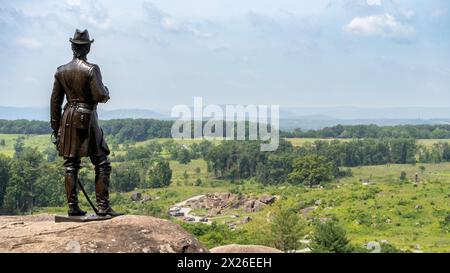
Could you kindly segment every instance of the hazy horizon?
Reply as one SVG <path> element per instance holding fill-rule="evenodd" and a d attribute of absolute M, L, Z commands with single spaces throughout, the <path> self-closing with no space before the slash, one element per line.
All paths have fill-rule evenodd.
<path fill-rule="evenodd" d="M 0 1 L 0 29 L 2 33 L 0 40 L 0 90 L 2 99 L 0 105 L 18 107 L 47 107 L 56 67 L 71 60 L 69 39 L 76 28 L 87 29 L 95 40 L 88 60 L 100 65 L 105 83 L 111 90 L 111 100 L 103 109 L 168 109 L 177 104 L 192 105 L 194 96 L 202 96 L 206 104 L 277 104 L 281 107 L 348 107 L 373 108 L 424 107 L 450 107 L 450 87 L 450 2 L 442 0 L 419 1 L 393 0 L 306 0 L 302 1 L 286 0 L 275 1 L 261 0 L 250 0 L 232 4 L 224 0 L 191 0 L 109 1 L 75 0 L 63 1 L 45 0 L 38 3 L 31 1 Z"/>

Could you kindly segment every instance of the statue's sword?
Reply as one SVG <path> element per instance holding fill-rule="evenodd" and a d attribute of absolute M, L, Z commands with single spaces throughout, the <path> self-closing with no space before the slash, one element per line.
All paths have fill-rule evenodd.
<path fill-rule="evenodd" d="M 90 205 L 96 214 L 98 215 L 98 211 L 96 207 L 94 205 L 90 199 L 83 186 L 79 178 L 78 180 L 77 179 L 78 183 L 78 184 L 80 188 L 87 200 Z"/>

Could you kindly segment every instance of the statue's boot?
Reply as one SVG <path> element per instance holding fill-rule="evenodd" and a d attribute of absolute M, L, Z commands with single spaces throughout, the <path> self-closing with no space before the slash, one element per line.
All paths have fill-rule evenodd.
<path fill-rule="evenodd" d="M 80 209 L 78 205 L 77 190 L 77 184 L 78 174 L 73 172 L 69 172 L 71 173 L 66 173 L 65 178 L 65 183 L 66 195 L 69 209 L 68 210 L 68 215 L 71 216 L 82 216 L 86 215 L 86 212 Z"/>
<path fill-rule="evenodd" d="M 111 169 L 109 161 L 105 161 L 100 163 L 96 168 L 95 185 L 96 194 L 96 198 L 98 206 L 98 210 L 97 215 L 104 216 L 109 215 L 113 217 L 123 215 L 123 213 L 115 212 L 111 207 L 109 203 L 109 195 L 110 173 Z"/>

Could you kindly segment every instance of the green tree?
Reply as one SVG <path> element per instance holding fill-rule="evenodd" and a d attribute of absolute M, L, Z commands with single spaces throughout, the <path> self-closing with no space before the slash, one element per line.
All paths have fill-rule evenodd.
<path fill-rule="evenodd" d="M 42 167 L 43 157 L 41 153 L 35 149 L 23 146 L 19 141 L 16 146 L 16 152 L 11 163 L 10 174 L 10 179 L 6 191 L 4 206 L 7 211 L 12 212 L 25 212 L 29 210 L 33 211 L 33 206 L 35 202 L 35 186 L 36 182 L 41 175 L 40 171 Z"/>
<path fill-rule="evenodd" d="M 405 173 L 407 172 L 403 171 L 400 173 L 400 179 L 401 181 L 405 181 L 406 179 L 407 174 Z"/>
<path fill-rule="evenodd" d="M 125 192 L 130 191 L 137 187 L 140 182 L 140 178 L 139 167 L 132 163 L 124 162 L 117 165 L 112 169 L 111 180 L 111 187 L 115 190 L 121 192 Z"/>
<path fill-rule="evenodd" d="M 291 206 L 287 207 L 278 206 L 275 211 L 274 216 L 270 225 L 270 240 L 273 245 L 277 248 L 286 252 L 293 251 L 297 250 L 300 245 L 299 241 L 304 235 L 304 229 L 305 225 L 303 221 L 300 217 L 295 209 Z"/>
<path fill-rule="evenodd" d="M 8 185 L 10 177 L 10 170 L 9 172 L 10 166 L 10 160 L 7 156 L 0 155 L 0 209 L 2 208 L 4 199 L 6 194 L 6 189 Z"/>
<path fill-rule="evenodd" d="M 327 161 L 325 157 L 321 156 L 308 155 L 294 160 L 293 166 L 293 170 L 288 176 L 288 181 L 293 184 L 307 184 L 311 186 L 317 184 L 324 181 L 330 181 L 333 177 L 333 164 Z"/>
<path fill-rule="evenodd" d="M 4 139 L 0 139 L 0 146 L 6 146 L 6 143 Z"/>
<path fill-rule="evenodd" d="M 424 173 L 426 169 L 426 167 L 422 165 L 420 167 L 419 165 L 419 170 L 421 174 L 425 174 Z"/>
<path fill-rule="evenodd" d="M 341 227 L 334 221 L 328 221 L 324 222 L 318 222 L 315 226 L 314 230 L 314 234 L 311 241 L 310 248 L 312 252 L 319 253 L 345 253 L 352 252 L 352 248 L 349 244 L 349 241 L 346 236 L 346 231 Z"/>
<path fill-rule="evenodd" d="M 65 203 L 64 186 L 64 170 L 59 163 L 55 162 L 51 163 L 43 162 L 40 169 L 39 176 L 35 182 L 33 193 L 34 199 L 34 205 L 40 207 L 46 207 L 51 206 L 55 207 L 63 205 Z"/>
<path fill-rule="evenodd" d="M 148 173 L 148 183 L 151 188 L 156 188 L 165 187 L 169 185 L 170 185 L 171 180 L 172 176 L 172 171 L 171 169 L 168 161 L 160 158 L 151 161 Z"/>

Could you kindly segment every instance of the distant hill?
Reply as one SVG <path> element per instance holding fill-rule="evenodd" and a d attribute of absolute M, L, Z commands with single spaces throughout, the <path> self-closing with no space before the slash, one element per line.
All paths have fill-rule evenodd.
<path fill-rule="evenodd" d="M 19 119 L 36 120 L 48 121 L 49 119 L 50 111 L 48 107 L 32 107 L 28 108 L 16 107 L 10 107 L 0 106 L 0 119 L 13 120 Z M 134 118 L 161 119 L 170 119 L 170 117 L 155 111 L 144 109 L 125 109 L 109 110 L 99 109 L 98 111 L 100 119 L 105 120 L 113 119 Z"/>
<path fill-rule="evenodd" d="M 442 118 L 450 119 L 450 107 L 395 107 L 373 108 L 366 108 L 350 106 L 344 106 L 340 107 L 284 107 L 281 112 L 282 118 L 291 119 L 311 115 L 321 115 L 336 119 L 392 119 L 412 119 L 416 120 L 429 119 L 444 119 Z"/>
<path fill-rule="evenodd" d="M 345 125 L 370 124 L 374 124 L 382 126 L 391 125 L 403 125 L 407 124 L 411 125 L 426 124 L 450 124 L 450 107 L 433 108 L 431 107 L 412 107 L 390 108 L 369 108 L 347 107 L 307 107 L 303 108 L 297 107 L 282 107 L 280 110 L 280 126 L 282 130 L 291 130 L 297 128 L 301 128 L 304 130 L 315 129 L 319 129 L 340 124 Z M 106 110 L 99 108 L 99 119 L 104 120 L 134 118 L 166 120 L 173 120 L 170 116 L 170 111 L 158 111 L 146 109 L 126 109 Z M 0 106 L 0 119 L 13 120 L 20 119 L 49 121 L 49 107 L 12 107 Z"/>
<path fill-rule="evenodd" d="M 305 118 L 299 117 L 301 118 L 283 119 L 280 120 L 280 128 L 283 130 L 289 131 L 297 128 L 301 128 L 303 130 L 314 130 L 321 129 L 325 127 L 329 127 L 341 124 L 342 125 L 366 125 L 373 124 L 381 126 L 408 125 L 423 125 L 450 124 L 450 119 L 311 119 Z"/>

